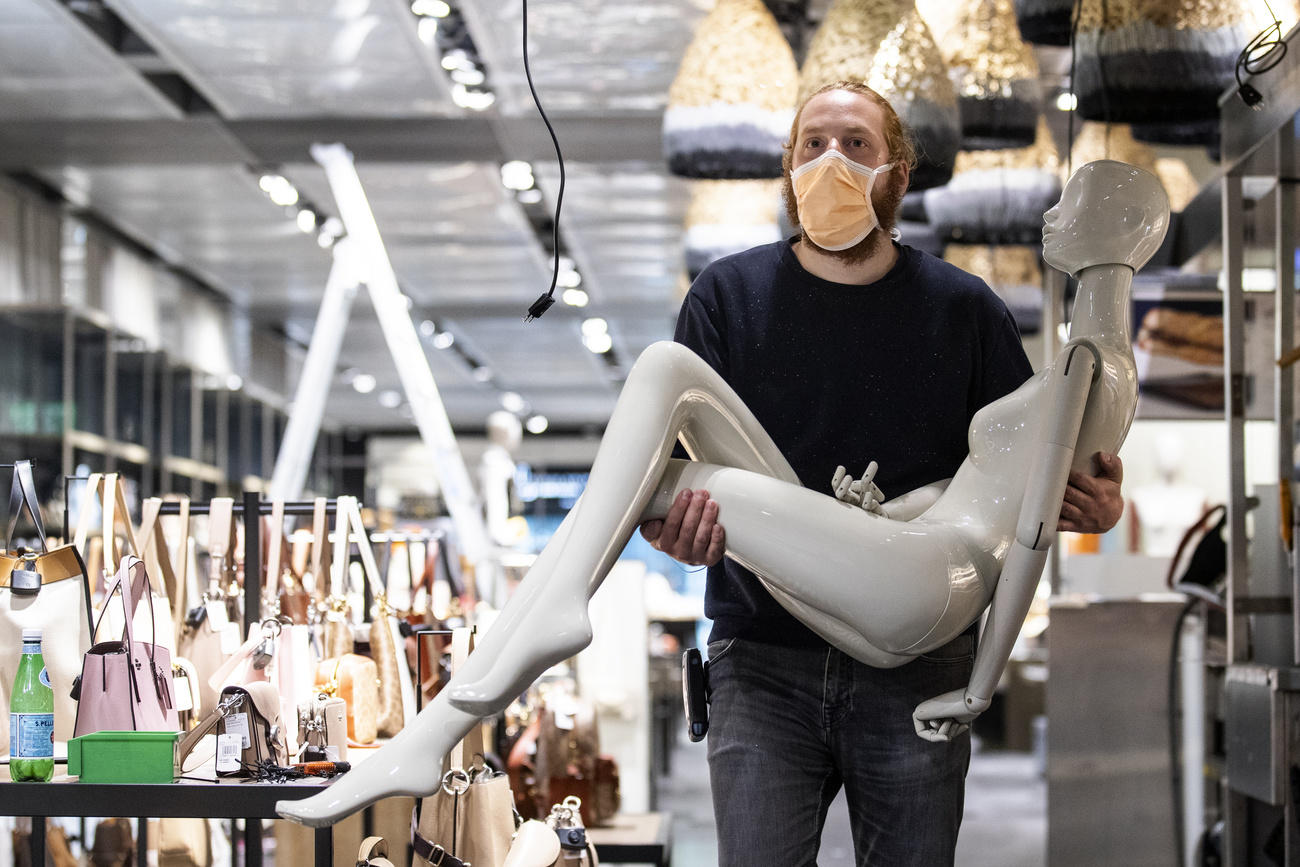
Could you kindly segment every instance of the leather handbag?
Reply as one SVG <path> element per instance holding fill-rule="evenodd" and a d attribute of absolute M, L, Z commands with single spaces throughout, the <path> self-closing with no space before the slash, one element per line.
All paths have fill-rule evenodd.
<path fill-rule="evenodd" d="M 298 706 L 298 742 L 303 748 L 313 747 L 323 751 L 329 761 L 346 761 L 348 741 L 346 701 L 340 697 L 321 694 Z"/>
<path fill-rule="evenodd" d="M 203 736 L 216 732 L 218 738 L 216 772 L 218 776 L 250 776 L 263 761 L 282 766 L 287 765 L 288 757 L 279 710 L 279 695 L 271 683 L 260 682 L 241 686 L 227 686 L 221 692 L 215 708 L 193 729 L 180 740 L 177 746 L 177 768 L 183 770 L 185 761 Z"/>
<path fill-rule="evenodd" d="M 322 660 L 316 667 L 316 686 L 322 694 L 341 697 L 347 704 L 347 731 L 350 740 L 360 745 L 371 744 L 376 740 L 378 733 L 377 711 L 379 704 L 378 670 L 373 660 L 368 657 L 357 654 L 346 654 L 340 657 Z"/>
<path fill-rule="evenodd" d="M 42 629 L 42 652 L 54 695 L 54 740 L 63 743 L 72 737 L 78 707 L 70 692 L 80 671 L 83 657 L 91 645 L 90 588 L 83 559 L 73 544 L 49 549 L 36 497 L 30 461 L 16 461 L 8 506 L 8 529 L 4 551 L 0 552 L 0 647 L 19 648 L 24 627 Z M 20 656 L 15 652 L 0 654 L 0 708 L 8 708 Z M 34 524 L 39 551 L 14 548 L 14 535 L 20 515 L 26 509 Z M 9 752 L 9 726 L 0 726 L 0 751 Z"/>
<path fill-rule="evenodd" d="M 418 802 L 412 817 L 412 846 L 417 856 L 432 865 L 463 863 L 477 865 L 498 865 L 503 863 L 510 849 L 514 828 L 513 800 L 506 775 L 494 772 L 485 765 L 482 726 L 476 725 L 462 741 L 458 742 L 443 762 L 443 782 L 440 790 Z M 468 655 L 471 644 L 471 629 L 457 628 L 452 635 L 452 667 L 456 670 Z"/>
<path fill-rule="evenodd" d="M 148 579 L 143 562 L 132 555 L 123 559 L 105 599 L 105 610 L 110 606 L 115 595 L 120 597 L 124 615 L 123 639 L 93 644 L 85 654 L 80 678 L 74 683 L 73 692 L 78 701 L 74 735 L 79 736 L 99 731 L 177 731 L 179 727 L 175 703 L 170 652 L 156 642 L 156 631 L 152 632 L 149 641 L 135 641 L 132 621 L 138 603 L 147 593 Z M 92 634 L 92 641 L 104 618 L 102 611 Z"/>
<path fill-rule="evenodd" d="M 539 815 L 550 804 L 560 803 L 570 796 L 576 796 L 581 802 L 582 817 L 585 827 L 595 827 L 608 823 L 619 807 L 618 776 L 617 766 L 611 757 L 601 755 L 594 706 L 590 701 L 573 695 L 566 691 L 556 691 L 547 696 L 540 717 L 535 760 L 536 796 Z"/>

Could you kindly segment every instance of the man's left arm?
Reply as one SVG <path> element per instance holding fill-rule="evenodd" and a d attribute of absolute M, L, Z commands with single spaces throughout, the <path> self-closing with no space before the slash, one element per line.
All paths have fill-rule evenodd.
<path fill-rule="evenodd" d="M 1115 526 L 1123 514 L 1124 504 L 1121 489 L 1123 474 L 1122 462 L 1117 455 L 1098 452 L 1095 456 L 1100 474 L 1093 476 L 1077 471 L 1070 472 L 1058 523 L 1058 530 L 1082 533 L 1103 533 Z"/>

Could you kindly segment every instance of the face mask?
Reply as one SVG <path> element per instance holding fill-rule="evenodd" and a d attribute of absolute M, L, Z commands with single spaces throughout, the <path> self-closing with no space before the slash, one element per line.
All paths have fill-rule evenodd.
<path fill-rule="evenodd" d="M 818 158 L 794 170 L 791 175 L 801 227 L 814 244 L 827 251 L 839 251 L 847 249 L 862 241 L 879 224 L 871 200 L 871 192 L 876 176 L 893 167 L 889 162 L 873 170 L 851 160 L 837 150 L 829 150 Z"/>

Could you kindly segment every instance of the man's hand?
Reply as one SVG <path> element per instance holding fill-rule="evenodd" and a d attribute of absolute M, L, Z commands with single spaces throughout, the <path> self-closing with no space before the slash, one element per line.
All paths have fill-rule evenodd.
<path fill-rule="evenodd" d="M 656 549 L 687 565 L 696 566 L 711 566 L 720 561 L 725 549 L 725 532 L 718 522 L 718 503 L 710 499 L 707 490 L 685 491 L 680 493 L 673 503 L 664 519 L 647 521 L 640 528 L 641 535 Z"/>
<path fill-rule="evenodd" d="M 1120 488 L 1123 476 L 1123 466 L 1118 456 L 1099 452 L 1095 456 L 1100 468 L 1100 474 L 1095 477 L 1076 471 L 1070 472 L 1059 519 L 1058 530 L 1082 533 L 1102 533 L 1114 527 L 1122 515 L 1124 503 Z"/>

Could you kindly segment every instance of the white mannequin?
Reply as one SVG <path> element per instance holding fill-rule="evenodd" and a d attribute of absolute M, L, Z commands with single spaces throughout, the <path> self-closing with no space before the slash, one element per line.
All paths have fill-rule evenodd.
<path fill-rule="evenodd" d="M 510 484 L 514 477 L 516 465 L 513 456 L 522 442 L 522 427 L 519 420 L 513 413 L 499 409 L 489 415 L 486 422 L 487 434 L 490 444 L 485 450 L 480 461 L 480 485 L 485 506 L 487 527 L 492 540 L 498 545 L 508 545 L 515 541 L 507 523 L 510 516 Z"/>
<path fill-rule="evenodd" d="M 725 517 L 727 553 L 762 577 L 766 588 L 795 616 L 849 655 L 878 668 L 900 665 L 960 634 L 993 602 L 969 687 L 923 702 L 914 713 L 918 735 L 930 740 L 949 740 L 986 708 L 1036 588 L 1056 523 L 1070 467 L 1086 468 L 1097 451 L 1117 452 L 1136 407 L 1137 381 L 1129 337 L 1131 275 L 1158 249 L 1168 225 L 1168 199 L 1155 176 L 1122 163 L 1101 161 L 1083 166 L 1067 183 L 1060 203 L 1045 214 L 1044 253 L 1048 263 L 1079 278 L 1072 339 L 1055 362 L 1011 394 L 977 412 L 970 426 L 970 454 L 949 483 L 928 486 L 867 510 L 803 487 L 779 451 L 737 396 L 708 365 L 683 346 L 663 342 L 647 348 L 630 373 L 591 471 L 588 487 L 462 669 L 426 709 L 385 748 L 311 799 L 277 804 L 281 816 L 323 826 L 390 794 L 424 795 L 438 787 L 435 764 L 479 718 L 502 709 L 548 667 L 585 647 L 592 637 L 586 605 L 639 523 L 664 515 L 679 492 L 706 486 Z M 680 435 L 694 461 L 669 460 Z"/>

